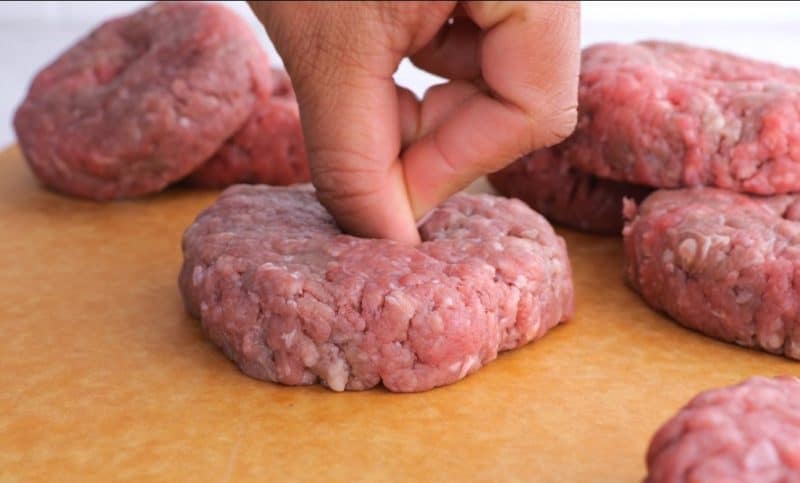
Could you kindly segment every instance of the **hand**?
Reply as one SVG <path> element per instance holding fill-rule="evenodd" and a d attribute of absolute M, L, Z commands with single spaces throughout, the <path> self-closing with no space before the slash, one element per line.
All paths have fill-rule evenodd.
<path fill-rule="evenodd" d="M 419 243 L 415 220 L 481 175 L 500 169 L 521 155 L 559 142 L 571 133 L 576 122 L 579 61 L 579 7 L 577 3 L 500 2 L 251 2 L 252 9 L 264 24 L 293 81 L 299 103 L 314 185 L 321 200 L 344 230 L 361 236 L 390 238 L 409 243 Z M 392 75 L 405 56 L 420 68 L 451 80 L 428 91 L 420 103 L 410 91 L 395 85 Z"/>

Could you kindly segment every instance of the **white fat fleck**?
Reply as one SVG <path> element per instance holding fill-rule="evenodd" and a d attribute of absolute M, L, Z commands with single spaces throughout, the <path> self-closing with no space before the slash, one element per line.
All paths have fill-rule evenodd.
<path fill-rule="evenodd" d="M 280 378 L 281 377 L 285 377 L 289 374 L 291 373 L 291 367 L 288 361 L 289 360 L 284 360 L 284 362 L 282 363 L 276 364 L 276 370 Z"/>
<path fill-rule="evenodd" d="M 191 120 L 185 117 L 180 117 L 178 121 L 178 123 L 181 127 L 186 128 L 190 127 L 191 125 Z"/>
<path fill-rule="evenodd" d="M 503 251 L 503 246 L 500 242 L 496 241 L 493 241 L 491 245 L 492 249 L 496 251 Z"/>
<path fill-rule="evenodd" d="M 783 345 L 783 338 L 781 334 L 775 333 L 771 333 L 767 338 L 765 342 L 765 349 L 775 350 L 779 348 Z"/>
<path fill-rule="evenodd" d="M 703 244 L 701 250 L 700 260 L 704 260 L 706 257 L 711 247 L 717 245 L 722 245 L 727 246 L 730 242 L 730 237 L 723 235 L 713 234 L 703 238 Z"/>
<path fill-rule="evenodd" d="M 662 261 L 665 265 L 669 265 L 673 263 L 674 259 L 674 252 L 668 249 L 663 252 L 662 257 Z"/>
<path fill-rule="evenodd" d="M 434 313 L 430 315 L 429 320 L 431 327 L 435 332 L 439 333 L 444 331 L 444 324 L 443 320 L 439 314 Z"/>
<path fill-rule="evenodd" d="M 533 240 L 535 240 L 538 238 L 539 234 L 538 230 L 534 229 L 530 229 L 526 230 L 521 233 L 521 237 Z"/>
<path fill-rule="evenodd" d="M 201 312 L 204 313 L 208 311 L 208 305 L 206 302 L 202 302 L 200 305 Z"/>
<path fill-rule="evenodd" d="M 742 138 L 742 130 L 743 124 L 741 120 L 733 118 L 728 120 L 731 122 L 726 122 L 724 128 L 720 130 L 720 135 L 728 139 L 732 140 L 736 140 Z"/>
<path fill-rule="evenodd" d="M 712 244 L 721 244 L 726 245 L 730 243 L 730 237 L 726 235 L 712 234 L 708 236 L 708 239 L 711 240 Z"/>
<path fill-rule="evenodd" d="M 286 347 L 287 348 L 291 348 L 294 342 L 294 341 L 297 331 L 298 330 L 294 329 L 291 332 L 285 333 L 281 336 L 282 340 L 283 340 Z"/>
<path fill-rule="evenodd" d="M 689 265 L 693 262 L 697 249 L 697 242 L 692 238 L 685 238 L 680 244 L 677 251 L 680 258 L 684 265 Z"/>
<path fill-rule="evenodd" d="M 753 292 L 747 289 L 740 289 L 736 295 L 735 300 L 737 304 L 744 304 L 752 300 L 753 296 Z"/>
<path fill-rule="evenodd" d="M 326 382 L 331 389 L 338 392 L 344 391 L 348 377 L 348 373 L 344 360 L 338 357 L 327 369 L 327 373 Z"/>
<path fill-rule="evenodd" d="M 258 270 L 263 271 L 265 271 L 279 269 L 276 265 L 270 262 L 266 262 L 259 266 Z"/>
<path fill-rule="evenodd" d="M 714 317 L 721 320 L 727 318 L 725 313 L 721 311 L 715 309 L 711 309 L 711 312 Z"/>
<path fill-rule="evenodd" d="M 769 440 L 763 439 L 749 449 L 745 458 L 745 467 L 751 471 L 756 471 L 761 469 L 774 468 L 778 467 L 780 462 L 780 457 L 773 445 Z"/>
<path fill-rule="evenodd" d="M 295 299 L 290 299 L 286 301 L 288 306 L 293 308 L 297 308 L 297 303 Z"/>
<path fill-rule="evenodd" d="M 453 304 L 453 299 L 450 297 L 446 297 L 443 301 L 443 307 L 451 307 Z"/>
<path fill-rule="evenodd" d="M 303 363 L 306 367 L 312 367 L 316 365 L 319 360 L 319 352 L 314 344 L 310 340 L 306 339 L 300 339 L 300 356 Z"/>
<path fill-rule="evenodd" d="M 195 286 L 199 286 L 202 282 L 204 278 L 204 271 L 202 267 L 198 265 L 194 268 L 192 276 L 192 284 Z"/>
<path fill-rule="evenodd" d="M 513 285 L 519 288 L 523 288 L 527 286 L 527 282 L 528 282 L 527 278 L 522 275 L 518 275 L 514 281 L 513 280 Z"/>
<path fill-rule="evenodd" d="M 385 302 L 384 313 L 389 314 L 398 322 L 407 323 L 413 316 L 416 310 L 416 307 L 413 301 L 405 294 L 401 291 L 398 290 L 390 293 L 385 296 Z"/>
<path fill-rule="evenodd" d="M 530 340 L 534 338 L 537 334 L 541 325 L 541 319 L 536 319 L 535 323 L 529 328 L 525 335 L 527 340 Z"/>
<path fill-rule="evenodd" d="M 474 367 L 478 367 L 480 361 L 477 355 L 469 355 L 462 365 L 459 375 L 459 379 L 465 377 L 468 372 Z"/>
<path fill-rule="evenodd" d="M 452 372 L 459 372 L 460 369 L 462 365 L 462 362 L 459 361 L 452 364 L 448 367 L 451 373 Z"/>
<path fill-rule="evenodd" d="M 292 272 L 290 275 L 293 279 L 298 280 L 301 278 L 301 274 L 298 272 Z"/>
<path fill-rule="evenodd" d="M 563 266 L 560 260 L 554 258 L 554 259 L 551 260 L 553 274 L 560 274 L 562 271 Z"/>
<path fill-rule="evenodd" d="M 792 339 L 788 345 L 786 349 L 786 355 L 790 357 L 795 359 L 800 357 L 800 342 L 796 341 L 797 340 Z"/>
<path fill-rule="evenodd" d="M 713 113 L 707 113 L 705 116 L 704 123 L 709 131 L 720 131 L 724 128 L 726 123 L 723 115 L 717 111 Z"/>
<path fill-rule="evenodd" d="M 342 254 L 344 250 L 344 248 L 338 245 L 337 245 L 333 247 L 327 247 L 326 250 L 330 255 L 336 257 Z"/>

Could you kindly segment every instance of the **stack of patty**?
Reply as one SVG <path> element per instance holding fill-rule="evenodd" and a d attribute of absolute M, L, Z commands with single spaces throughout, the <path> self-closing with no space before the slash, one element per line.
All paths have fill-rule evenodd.
<path fill-rule="evenodd" d="M 529 154 L 503 170 L 490 176 L 490 181 L 502 194 L 520 197 L 558 223 L 587 231 L 614 234 L 622 229 L 622 196 L 641 201 L 651 189 L 710 186 L 746 193 L 768 195 L 800 191 L 800 128 L 798 124 L 797 95 L 800 88 L 800 71 L 706 49 L 665 42 L 645 42 L 633 44 L 599 44 L 583 50 L 578 121 L 574 134 L 558 146 Z"/>
<path fill-rule="evenodd" d="M 239 182 L 289 184 L 309 179 L 298 109 L 288 77 L 280 71 L 271 72 L 266 54 L 249 26 L 236 14 L 220 4 L 188 3 L 157 3 L 132 14 L 105 22 L 37 74 L 13 121 L 19 143 L 32 170 L 46 186 L 61 193 L 98 200 L 136 197 L 156 192 L 185 178 L 189 185 L 218 188 Z"/>
<path fill-rule="evenodd" d="M 623 224 L 622 198 L 626 196 L 624 236 L 627 280 L 650 305 L 671 315 L 683 325 L 728 342 L 800 359 L 800 203 L 800 155 L 800 71 L 710 50 L 663 42 L 645 42 L 631 45 L 603 44 L 588 48 L 583 53 L 577 130 L 564 143 L 529 155 L 489 178 L 502 194 L 520 197 L 555 221 L 593 232 L 618 233 Z"/>

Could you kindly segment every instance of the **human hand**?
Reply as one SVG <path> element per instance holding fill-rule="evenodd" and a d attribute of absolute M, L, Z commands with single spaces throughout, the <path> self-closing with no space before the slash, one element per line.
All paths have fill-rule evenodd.
<path fill-rule="evenodd" d="M 313 181 L 318 197 L 345 231 L 361 236 L 390 238 L 409 243 L 419 243 L 415 220 L 480 176 L 499 169 L 532 150 L 558 143 L 571 133 L 576 122 L 579 61 L 579 7 L 577 3 L 495 2 L 249 2 L 283 59 L 297 93 Z M 392 75 L 405 56 L 420 68 L 451 80 L 429 89 L 421 102 L 409 91 L 395 84 Z"/>

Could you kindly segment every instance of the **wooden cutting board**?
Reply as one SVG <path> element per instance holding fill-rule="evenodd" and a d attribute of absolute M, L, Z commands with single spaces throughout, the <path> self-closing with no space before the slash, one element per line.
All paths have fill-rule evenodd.
<path fill-rule="evenodd" d="M 319 387 L 284 387 L 247 378 L 205 339 L 196 321 L 185 315 L 176 284 L 182 231 L 217 193 L 176 190 L 144 200 L 100 204 L 66 198 L 40 189 L 14 147 L 0 154 L 0 480 L 198 481 L 283 480 L 634 482 L 645 476 L 644 455 L 650 436 L 661 423 L 700 390 L 737 382 L 750 375 L 800 374 L 800 366 L 785 359 L 720 343 L 681 328 L 649 309 L 623 284 L 621 240 L 561 231 L 568 243 L 575 277 L 578 310 L 573 320 L 535 343 L 505 355 L 460 383 L 421 394 L 397 395 L 379 389 L 360 393 L 335 393 Z"/>

